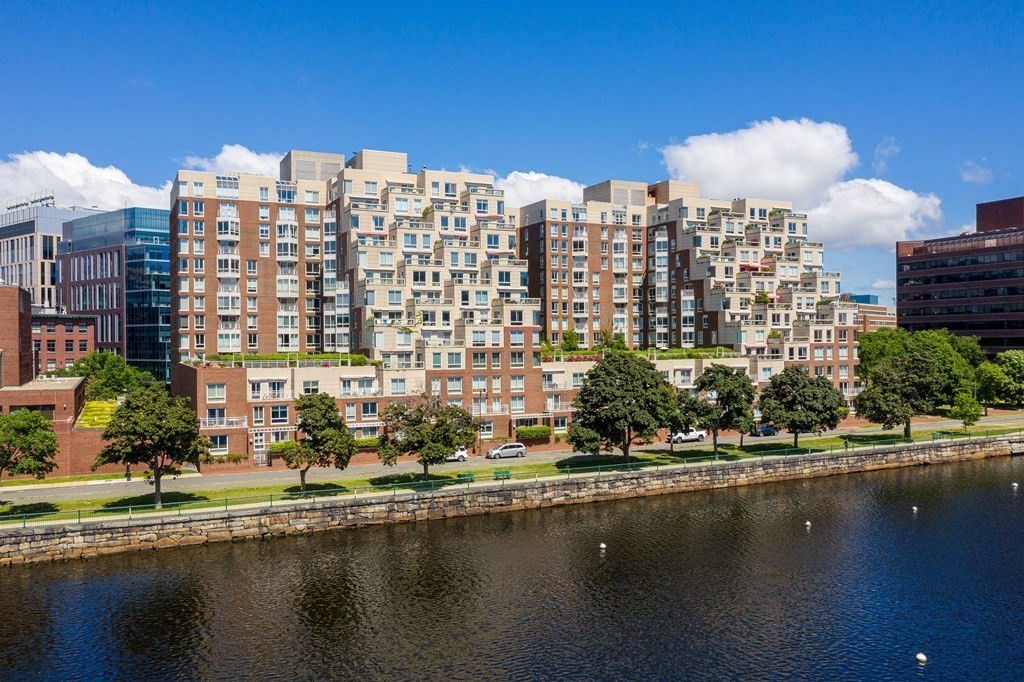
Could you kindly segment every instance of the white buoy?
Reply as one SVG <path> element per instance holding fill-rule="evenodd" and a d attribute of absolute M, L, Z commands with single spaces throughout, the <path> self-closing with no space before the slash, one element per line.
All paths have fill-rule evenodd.
<path fill-rule="evenodd" d="M 927 663 L 927 656 L 923 653 L 919 653 L 916 655 L 916 659 L 918 663 L 923 664 Z"/>
<path fill-rule="evenodd" d="M 918 510 L 918 508 L 917 506 L 913 506 L 912 509 L 912 510 L 915 514 Z"/>
<path fill-rule="evenodd" d="M 606 549 L 606 544 L 602 542 L 601 544 L 600 542 L 599 548 L 602 550 Z"/>
<path fill-rule="evenodd" d="M 812 524 L 811 525 L 811 521 L 807 520 L 806 522 L 805 520 L 805 526 L 809 528 Z"/>
<path fill-rule="evenodd" d="M 1018 488 L 1018 484 L 1017 482 L 1013 482 L 1011 486 L 1013 489 L 1017 489 Z"/>

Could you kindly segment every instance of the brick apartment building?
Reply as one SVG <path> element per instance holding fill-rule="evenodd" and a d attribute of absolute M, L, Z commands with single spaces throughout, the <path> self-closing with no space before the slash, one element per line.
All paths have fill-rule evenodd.
<path fill-rule="evenodd" d="M 76 361 L 96 348 L 96 317 L 89 315 L 64 314 L 51 311 L 34 311 L 31 316 L 32 344 L 32 355 L 35 374 L 39 374 L 73 365 Z"/>
<path fill-rule="evenodd" d="M 808 221 L 785 201 L 746 199 L 724 201 L 702 198 L 697 183 L 607 181 L 585 189 L 582 204 L 549 199 L 512 210 L 489 175 L 426 169 L 413 172 L 404 153 L 363 150 L 350 156 L 293 150 L 282 161 L 280 178 L 181 170 L 174 184 L 171 215 L 172 391 L 191 397 L 216 454 L 243 452 L 266 464 L 269 443 L 295 437 L 295 397 L 308 392 L 330 392 L 357 438 L 379 435 L 381 414 L 391 402 L 426 393 L 463 407 L 482 420 L 481 438 L 515 438 L 517 427 L 542 424 L 564 434 L 571 418 L 571 403 L 596 355 L 543 357 L 541 343 L 546 337 L 557 344 L 566 329 L 576 329 L 584 347 L 617 332 L 632 347 L 726 346 L 728 350 L 715 360 L 655 360 L 655 364 L 678 389 L 687 390 L 712 361 L 742 367 L 761 387 L 788 364 L 802 364 L 852 397 L 857 389 L 857 332 L 886 322 L 885 309 L 841 296 L 838 274 L 823 269 L 824 244 L 808 240 Z M 362 354 L 351 363 L 334 352 Z"/>

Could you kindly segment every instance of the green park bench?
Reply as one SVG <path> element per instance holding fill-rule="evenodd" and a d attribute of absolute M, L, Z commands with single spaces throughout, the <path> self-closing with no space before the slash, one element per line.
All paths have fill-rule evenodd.
<path fill-rule="evenodd" d="M 494 480 L 511 480 L 511 474 L 510 470 L 495 470 L 493 474 Z"/>
<path fill-rule="evenodd" d="M 457 481 L 461 483 L 472 483 L 475 479 L 474 474 L 470 472 L 471 473 L 462 473 L 457 475 Z"/>

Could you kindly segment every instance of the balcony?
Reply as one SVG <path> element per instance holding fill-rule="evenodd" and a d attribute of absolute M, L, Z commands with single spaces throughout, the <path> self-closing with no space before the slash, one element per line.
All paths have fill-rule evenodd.
<path fill-rule="evenodd" d="M 217 308 L 218 315 L 225 315 L 238 316 L 241 312 L 241 308 L 240 301 L 218 301 Z"/>
<path fill-rule="evenodd" d="M 200 418 L 200 428 L 247 428 L 247 417 L 222 417 L 218 418 Z"/>
<path fill-rule="evenodd" d="M 509 414 L 509 405 L 495 405 L 471 405 L 471 413 L 473 416 L 500 415 Z"/>
<path fill-rule="evenodd" d="M 574 411 L 572 403 L 562 402 L 550 402 L 545 405 L 545 411 L 553 413 L 558 412 L 570 412 Z"/>

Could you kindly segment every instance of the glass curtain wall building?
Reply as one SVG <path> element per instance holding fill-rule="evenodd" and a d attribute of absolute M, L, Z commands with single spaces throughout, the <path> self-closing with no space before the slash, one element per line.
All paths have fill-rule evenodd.
<path fill-rule="evenodd" d="M 97 347 L 123 355 L 129 363 L 152 374 L 161 380 L 168 381 L 170 336 L 169 210 L 128 208 L 66 222 L 64 226 L 64 241 L 60 244 L 61 300 L 68 312 L 97 315 Z"/>

